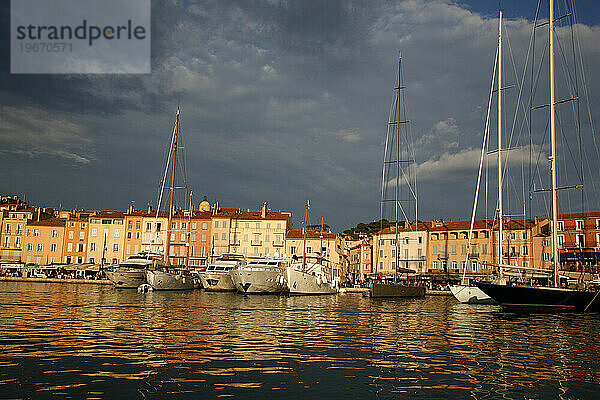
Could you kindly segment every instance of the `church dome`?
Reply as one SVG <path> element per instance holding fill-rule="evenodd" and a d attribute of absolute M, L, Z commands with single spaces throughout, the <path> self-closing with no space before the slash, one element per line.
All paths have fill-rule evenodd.
<path fill-rule="evenodd" d="M 205 195 L 203 200 L 199 205 L 199 211 L 209 211 L 211 210 L 211 206 L 209 202 L 208 203 L 207 198 Z"/>

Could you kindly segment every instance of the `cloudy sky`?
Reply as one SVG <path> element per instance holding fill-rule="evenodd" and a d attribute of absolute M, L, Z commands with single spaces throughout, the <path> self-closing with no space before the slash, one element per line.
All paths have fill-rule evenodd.
<path fill-rule="evenodd" d="M 189 182 L 198 203 L 204 195 L 224 206 L 256 209 L 267 200 L 272 209 L 293 210 L 295 227 L 303 217 L 303 203 L 310 198 L 313 222 L 322 216 L 336 231 L 379 217 L 381 169 L 388 115 L 395 81 L 398 53 L 402 53 L 408 111 L 417 161 L 420 220 L 441 217 L 452 219 L 469 218 L 496 49 L 498 1 L 445 1 L 441 0 L 375 1 L 185 1 L 165 0 L 152 3 L 152 75 L 10 75 L 8 2 L 1 3 L 1 49 L 7 56 L 0 58 L 0 193 L 24 195 L 30 202 L 65 208 L 124 209 L 133 201 L 140 207 L 156 202 L 157 187 L 177 105 L 181 106 Z M 600 102 L 600 9 L 596 0 L 582 0 L 578 6 L 578 33 L 586 69 L 592 116 L 598 122 Z M 507 82 L 518 83 L 527 51 L 537 2 L 504 1 L 507 33 L 517 73 L 511 73 L 513 61 L 505 61 Z M 510 157 L 519 170 L 530 149 L 524 147 Z M 597 170 L 597 148 L 590 144 L 589 171 Z M 536 50 L 543 50 L 545 36 L 540 32 Z M 512 206 L 519 208 L 517 183 Z M 593 195 L 587 208 L 600 208 Z M 545 157 L 544 146 L 529 146 Z M 512 127 L 512 114 L 504 124 Z"/>

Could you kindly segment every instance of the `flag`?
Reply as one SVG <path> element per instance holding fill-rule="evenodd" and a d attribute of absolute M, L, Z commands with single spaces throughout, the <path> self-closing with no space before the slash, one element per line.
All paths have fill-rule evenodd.
<path fill-rule="evenodd" d="M 309 200 L 307 200 L 307 204 L 306 205 L 307 209 L 310 209 L 310 204 Z"/>

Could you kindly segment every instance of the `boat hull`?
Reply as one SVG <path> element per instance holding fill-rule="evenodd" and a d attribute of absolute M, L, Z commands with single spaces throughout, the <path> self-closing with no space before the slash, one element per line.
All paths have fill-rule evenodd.
<path fill-rule="evenodd" d="M 331 282 L 325 282 L 319 277 L 310 273 L 304 272 L 288 266 L 285 271 L 289 294 L 294 295 L 320 295 L 333 294 L 337 293 L 337 289 L 333 287 Z"/>
<path fill-rule="evenodd" d="M 194 279 L 188 276 L 157 270 L 146 270 L 146 277 L 147 283 L 151 285 L 153 290 L 188 290 L 195 289 L 197 285 Z"/>
<path fill-rule="evenodd" d="M 112 282 L 115 287 L 120 288 L 136 288 L 145 283 L 146 283 L 146 275 L 144 269 L 140 269 L 126 270 L 122 271 L 117 269 L 113 271 L 106 271 L 106 275 L 108 279 Z"/>
<path fill-rule="evenodd" d="M 209 273 L 200 273 L 200 279 L 203 287 L 205 291 L 218 292 L 232 292 L 236 291 L 236 287 L 235 287 L 231 277 L 230 273 L 223 274 Z"/>
<path fill-rule="evenodd" d="M 567 289 L 525 286 L 513 286 L 484 283 L 475 283 L 475 285 L 505 308 L 517 311 L 529 311 L 533 310 L 544 311 L 551 311 L 580 312 L 585 311 L 596 312 L 600 312 L 600 296 L 596 296 L 596 293 L 592 292 Z"/>
<path fill-rule="evenodd" d="M 375 298 L 400 298 L 423 297 L 425 296 L 425 288 L 420 286 L 409 286 L 393 284 L 377 283 L 373 283 L 370 293 L 370 297 Z"/>
<path fill-rule="evenodd" d="M 449 288 L 451 292 L 458 301 L 462 303 L 471 304 L 496 304 L 498 303 L 476 286 L 458 285 L 450 285 Z"/>
<path fill-rule="evenodd" d="M 239 293 L 248 294 L 280 294 L 287 291 L 287 287 L 283 271 L 279 270 L 254 270 L 243 268 L 239 268 L 232 271 L 231 278 L 235 287 Z"/>

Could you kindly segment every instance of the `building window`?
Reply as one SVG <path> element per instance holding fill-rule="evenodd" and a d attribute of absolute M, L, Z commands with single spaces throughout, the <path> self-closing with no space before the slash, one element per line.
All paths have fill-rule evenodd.
<path fill-rule="evenodd" d="M 432 269 L 437 269 L 438 267 L 438 263 L 437 261 L 433 261 L 432 264 Z"/>
<path fill-rule="evenodd" d="M 457 269 L 458 265 L 457 261 L 452 261 L 451 268 L 453 269 Z"/>
<path fill-rule="evenodd" d="M 67 250 L 68 252 L 72 252 L 73 248 L 73 244 L 72 243 L 68 243 L 67 246 Z"/>
<path fill-rule="evenodd" d="M 43 251 L 43 244 L 38 244 L 37 247 L 37 251 Z"/>
<path fill-rule="evenodd" d="M 149 232 L 152 230 L 152 224 L 150 223 L 146 223 L 146 231 Z"/>
<path fill-rule="evenodd" d="M 15 247 L 20 248 L 21 246 L 21 239 L 20 237 L 16 237 L 15 240 Z"/>
<path fill-rule="evenodd" d="M 438 247 L 437 245 L 433 245 L 432 248 L 432 254 L 437 255 L 438 253 Z"/>
<path fill-rule="evenodd" d="M 579 230 L 583 230 L 584 228 L 584 221 L 582 220 L 577 220 L 576 223 L 576 229 Z"/>
<path fill-rule="evenodd" d="M 90 243 L 90 251 L 95 251 L 96 249 L 96 243 Z"/>
<path fill-rule="evenodd" d="M 487 249 L 488 245 L 486 244 L 482 244 L 482 254 L 487 254 Z"/>
<path fill-rule="evenodd" d="M 119 246 L 116 242 L 114 245 L 113 243 L 113 252 L 118 252 L 119 250 Z"/>
<path fill-rule="evenodd" d="M 177 227 L 177 222 L 172 222 L 171 227 L 171 229 L 176 229 Z"/>
<path fill-rule="evenodd" d="M 289 253 L 293 255 L 296 254 L 297 250 L 296 246 L 291 246 L 289 251 L 291 252 Z"/>
<path fill-rule="evenodd" d="M 27 249 L 27 251 L 33 251 L 33 244 L 29 243 L 28 243 L 26 247 Z"/>
<path fill-rule="evenodd" d="M 576 246 L 579 247 L 585 247 L 585 236 L 582 234 L 577 234 L 576 237 Z"/>
<path fill-rule="evenodd" d="M 128 229 L 132 229 L 133 225 L 133 221 L 129 220 L 128 223 Z"/>
<path fill-rule="evenodd" d="M 477 272 L 478 270 L 478 266 L 477 262 L 471 262 L 471 268 L 472 272 Z"/>
<path fill-rule="evenodd" d="M 35 237 L 39 237 L 40 235 L 40 230 L 36 229 L 34 231 L 34 235 Z"/>
<path fill-rule="evenodd" d="M 117 238 L 119 237 L 120 233 L 119 229 L 115 229 L 114 233 L 114 237 Z"/>
<path fill-rule="evenodd" d="M 311 254 L 312 252 L 312 247 L 306 247 L 306 252 L 307 254 Z"/>
<path fill-rule="evenodd" d="M 456 245 L 454 243 L 451 248 L 452 250 L 452 254 L 454 254 L 455 255 L 457 251 Z"/>
<path fill-rule="evenodd" d="M 222 234 L 222 240 L 226 240 L 227 239 L 226 234 L 224 231 Z"/>
<path fill-rule="evenodd" d="M 127 239 L 131 239 L 132 237 L 132 232 L 127 232 Z"/>
<path fill-rule="evenodd" d="M 527 245 L 523 245 L 522 248 L 522 255 L 525 256 L 529 256 L 529 246 Z"/>
<path fill-rule="evenodd" d="M 545 261 L 549 261 L 550 259 L 550 253 L 543 253 L 542 255 L 542 259 Z"/>
<path fill-rule="evenodd" d="M 55 245 L 54 243 L 50 245 L 50 250 L 51 252 L 55 252 L 57 247 L 56 244 Z"/>
<path fill-rule="evenodd" d="M 9 234 L 11 233 L 11 226 L 12 225 L 8 224 L 6 226 L 6 233 Z"/>

